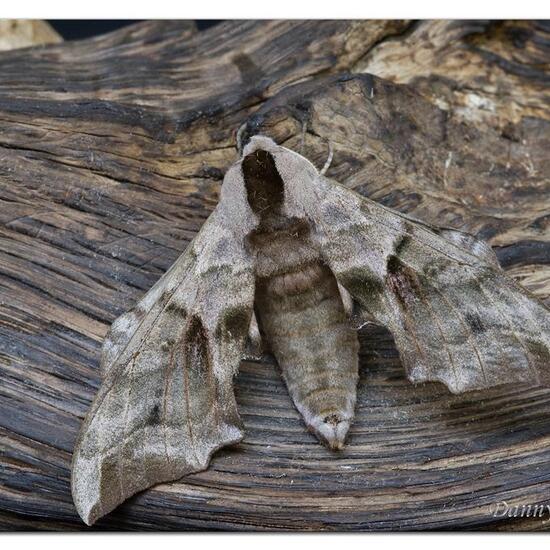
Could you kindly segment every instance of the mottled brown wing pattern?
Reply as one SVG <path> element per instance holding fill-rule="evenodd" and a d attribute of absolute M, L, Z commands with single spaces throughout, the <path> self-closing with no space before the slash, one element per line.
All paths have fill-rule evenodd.
<path fill-rule="evenodd" d="M 550 381 L 550 316 L 547 308 L 527 291 L 505 275 L 489 248 L 473 238 L 451 230 L 436 230 L 380 205 L 320 176 L 314 186 L 312 205 L 317 237 L 323 256 L 340 283 L 353 296 L 358 313 L 367 312 L 392 332 L 409 378 L 412 382 L 441 381 L 454 393 L 514 382 L 548 385 Z"/>
<path fill-rule="evenodd" d="M 130 496 L 155 484 L 177 479 L 186 474 L 207 468 L 212 452 L 221 447 L 238 441 L 243 438 L 231 382 L 237 371 L 248 333 L 254 298 L 254 266 L 238 239 L 214 213 L 185 253 L 132 311 L 124 315 L 115 322 L 104 346 L 102 361 L 103 382 L 84 423 L 74 452 L 72 486 L 74 502 L 80 515 L 90 525 Z"/>

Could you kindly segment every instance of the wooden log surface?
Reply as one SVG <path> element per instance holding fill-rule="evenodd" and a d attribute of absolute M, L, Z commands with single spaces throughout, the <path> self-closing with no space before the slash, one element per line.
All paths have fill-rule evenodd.
<path fill-rule="evenodd" d="M 0 497 L 0 529 L 85 530 L 72 504 L 69 482 L 71 454 L 79 426 L 100 383 L 98 363 L 101 342 L 112 320 L 135 304 L 187 246 L 215 205 L 225 169 L 236 159 L 235 132 L 245 122 L 244 136 L 262 132 L 297 150 L 322 167 L 331 148 L 334 154 L 328 175 L 372 198 L 431 223 L 466 229 L 490 241 L 507 271 L 548 303 L 550 295 L 550 180 L 548 91 L 550 30 L 547 23 L 430 21 L 226 22 L 199 33 L 191 22 L 144 22 L 95 39 L 0 53 Z M 407 381 L 390 334 L 379 328 L 361 333 L 361 371 L 356 419 L 345 451 L 334 455 L 307 432 L 274 365 L 243 363 L 235 387 L 246 434 L 243 443 L 217 452 L 208 470 L 139 494 L 97 523 L 93 529 L 398 530 L 439 529 L 547 530 L 548 514 L 540 518 L 492 517 L 494 504 L 550 504 L 550 389 L 511 386 L 454 396 L 437 383 L 414 386 Z"/>

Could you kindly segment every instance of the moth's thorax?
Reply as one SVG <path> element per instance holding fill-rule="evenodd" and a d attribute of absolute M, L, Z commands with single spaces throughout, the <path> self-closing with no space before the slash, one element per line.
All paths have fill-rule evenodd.
<path fill-rule="evenodd" d="M 263 220 L 259 227 L 250 237 L 250 244 L 256 255 L 256 276 L 260 283 L 271 279 L 284 278 L 295 273 L 310 273 L 313 277 L 316 271 L 312 266 L 320 262 L 320 253 L 311 241 L 309 225 L 304 221 L 286 218 L 282 216 L 272 216 Z"/>

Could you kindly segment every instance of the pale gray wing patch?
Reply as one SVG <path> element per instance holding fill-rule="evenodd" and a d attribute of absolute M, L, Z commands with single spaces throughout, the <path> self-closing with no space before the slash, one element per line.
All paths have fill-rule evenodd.
<path fill-rule="evenodd" d="M 101 353 L 100 366 L 102 377 L 106 376 L 108 368 L 112 367 L 116 359 L 124 350 L 140 325 L 151 309 L 159 300 L 166 300 L 173 288 L 175 282 L 181 280 L 181 276 L 189 269 L 190 264 L 196 256 L 193 250 L 194 243 L 192 241 L 187 249 L 136 305 L 133 309 L 118 317 L 112 324 L 103 342 Z"/>
<path fill-rule="evenodd" d="M 495 267 L 501 267 L 497 257 L 491 246 L 486 242 L 466 232 L 452 228 L 446 227 L 434 226 L 407 214 L 400 213 L 377 204 L 370 213 L 375 215 L 383 215 L 385 211 L 390 213 L 402 220 L 412 222 L 412 226 L 421 227 L 426 229 L 432 233 L 458 246 L 478 258 L 482 263 L 486 263 Z"/>
<path fill-rule="evenodd" d="M 495 252 L 489 244 L 467 233 L 453 229 L 443 228 L 434 228 L 434 232 L 435 232 L 442 237 L 467 250 L 478 258 L 483 262 L 499 268 L 501 267 Z"/>

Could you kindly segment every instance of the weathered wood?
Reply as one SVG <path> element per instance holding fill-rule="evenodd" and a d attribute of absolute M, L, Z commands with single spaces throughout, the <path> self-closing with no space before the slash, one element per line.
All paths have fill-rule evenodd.
<path fill-rule="evenodd" d="M 246 121 L 245 135 L 261 131 L 301 151 L 321 168 L 331 147 L 334 155 L 328 175 L 370 197 L 430 222 L 468 229 L 492 241 L 506 270 L 544 299 L 550 297 L 549 192 L 547 78 L 548 29 L 541 23 L 403 22 L 227 22 L 199 34 L 188 22 L 147 22 L 92 40 L 0 54 L 0 450 L 0 529 L 83 529 L 71 501 L 69 482 L 71 453 L 79 425 L 99 384 L 99 348 L 111 320 L 132 306 L 180 254 L 215 205 L 223 172 L 235 158 L 235 131 Z M 380 328 L 361 334 L 361 378 L 356 419 L 347 448 L 337 456 L 319 445 L 305 429 L 274 366 L 244 363 L 235 387 L 247 437 L 240 445 L 218 452 L 209 470 L 142 493 L 102 520 L 95 529 L 298 529 L 302 530 L 411 529 L 545 529 L 545 518 L 517 519 L 492 518 L 491 506 L 498 502 L 550 505 L 550 390 L 517 386 L 453 396 L 440 384 L 411 385 L 406 379 L 390 335 Z M 365 71 L 405 84 L 400 85 L 368 75 Z"/>
<path fill-rule="evenodd" d="M 548 35 L 550 28 L 548 21 L 450 21 L 441 20 L 419 22 L 409 26 L 406 34 L 399 40 L 387 40 L 372 49 L 354 65 L 354 71 L 369 72 L 398 83 L 408 83 L 442 109 L 451 113 L 454 118 L 482 126 L 487 125 L 499 128 L 511 139 L 518 138 L 521 132 L 514 128 L 523 118 L 532 117 L 548 120 L 549 81 L 548 66 Z"/>
<path fill-rule="evenodd" d="M 27 19 L 0 19 L 0 50 L 2 51 L 38 45 L 50 44 L 62 42 L 62 38 L 47 21 Z"/>

